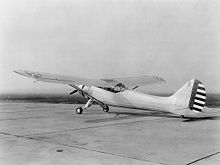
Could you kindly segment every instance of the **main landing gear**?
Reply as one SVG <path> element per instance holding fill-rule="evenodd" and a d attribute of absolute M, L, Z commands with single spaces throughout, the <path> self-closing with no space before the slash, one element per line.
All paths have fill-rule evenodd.
<path fill-rule="evenodd" d="M 76 110 L 77 115 L 78 114 L 82 114 L 83 110 L 82 107 L 77 107 Z"/>
<path fill-rule="evenodd" d="M 103 111 L 105 112 L 109 112 L 109 107 L 106 105 L 107 106 L 103 107 Z"/>
<path fill-rule="evenodd" d="M 76 110 L 77 115 L 78 114 L 82 114 L 83 110 L 84 110 L 91 106 L 93 102 L 92 99 L 89 99 L 83 108 L 81 107 L 77 107 Z"/>
<path fill-rule="evenodd" d="M 82 114 L 83 113 L 83 109 L 84 110 L 91 106 L 93 102 L 92 99 L 89 99 L 87 103 L 86 103 L 84 107 L 77 107 L 76 110 L 76 114 Z M 109 112 L 109 107 L 107 105 L 103 104 L 100 106 L 102 107 L 104 112 Z"/>

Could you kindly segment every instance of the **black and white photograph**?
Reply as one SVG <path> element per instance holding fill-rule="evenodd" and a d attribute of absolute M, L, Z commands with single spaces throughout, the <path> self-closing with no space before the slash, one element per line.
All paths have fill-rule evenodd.
<path fill-rule="evenodd" d="M 220 0 L 214 0 L 18 0 L 0 0 L 0 165 L 220 165 Z"/>

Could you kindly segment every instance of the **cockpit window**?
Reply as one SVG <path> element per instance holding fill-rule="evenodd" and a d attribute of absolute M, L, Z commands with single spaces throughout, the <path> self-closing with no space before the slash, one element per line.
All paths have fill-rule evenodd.
<path fill-rule="evenodd" d="M 115 91 L 120 92 L 125 90 L 126 88 L 124 84 L 120 83 L 119 83 L 112 89 Z"/>
<path fill-rule="evenodd" d="M 112 88 L 100 87 L 99 88 L 112 92 L 116 93 L 121 92 L 127 89 L 127 87 L 125 87 L 125 85 L 121 83 L 119 83 L 115 85 L 116 86 Z"/>

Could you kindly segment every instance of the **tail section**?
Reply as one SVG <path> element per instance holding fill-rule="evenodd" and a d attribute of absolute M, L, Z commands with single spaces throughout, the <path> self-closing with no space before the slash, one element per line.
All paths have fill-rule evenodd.
<path fill-rule="evenodd" d="M 204 85 L 198 80 L 197 79 L 193 79 L 189 81 L 173 95 L 171 97 L 173 104 L 173 111 L 178 114 L 185 115 L 190 113 L 189 110 L 192 112 L 201 112 L 203 109 L 205 105 L 206 101 L 206 93 Z M 183 111 L 184 110 L 186 111 Z"/>
<path fill-rule="evenodd" d="M 193 87 L 191 96 L 189 106 L 190 109 L 197 112 L 201 112 L 205 105 L 206 101 L 206 93 L 204 85 L 198 80 L 195 80 L 194 85 Z"/>

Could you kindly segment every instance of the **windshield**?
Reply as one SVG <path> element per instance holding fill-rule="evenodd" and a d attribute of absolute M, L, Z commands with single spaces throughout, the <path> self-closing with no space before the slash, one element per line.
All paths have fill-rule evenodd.
<path fill-rule="evenodd" d="M 99 87 L 99 88 L 112 92 L 116 93 L 121 92 L 127 89 L 124 84 L 120 83 L 116 84 L 118 85 L 114 85 L 116 86 L 112 88 L 104 87 Z"/>

